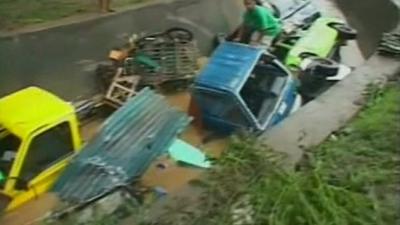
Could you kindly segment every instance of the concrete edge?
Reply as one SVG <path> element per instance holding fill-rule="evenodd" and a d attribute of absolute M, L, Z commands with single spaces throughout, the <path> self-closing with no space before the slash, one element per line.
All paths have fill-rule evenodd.
<path fill-rule="evenodd" d="M 365 93 L 369 85 L 375 83 L 385 83 L 389 77 L 400 73 L 400 63 L 398 59 L 380 56 L 375 52 L 363 65 L 355 69 L 350 76 L 338 83 L 322 95 L 312 102 L 303 107 L 293 115 L 285 120 L 280 124 L 270 130 L 259 139 L 264 143 L 275 151 L 286 154 L 287 158 L 285 165 L 289 168 L 293 168 L 301 159 L 306 150 L 316 146 L 320 144 L 324 141 L 334 132 L 344 127 L 363 107 L 365 100 Z M 400 16 L 400 4 L 391 0 L 394 6 L 398 8 L 398 19 Z M 400 29 L 400 18 L 397 24 L 393 30 Z"/>
<path fill-rule="evenodd" d="M 167 4 L 176 1 L 180 0 L 150 0 L 145 2 L 123 7 L 117 8 L 117 12 L 107 14 L 103 14 L 94 12 L 90 12 L 79 15 L 74 15 L 56 20 L 37 24 L 28 25 L 28 26 L 9 31 L 0 31 L 0 38 L 4 38 L 11 37 L 18 35 L 28 34 L 41 31 L 67 26 L 84 22 L 92 21 L 98 19 L 112 17 L 124 13 L 136 10 L 142 8 L 159 4 Z"/>

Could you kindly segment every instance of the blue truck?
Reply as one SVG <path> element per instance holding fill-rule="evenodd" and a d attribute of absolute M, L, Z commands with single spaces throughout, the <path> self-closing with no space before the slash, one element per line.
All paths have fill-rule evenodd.
<path fill-rule="evenodd" d="M 291 73 L 284 65 L 272 55 L 262 49 L 238 43 L 228 42 L 224 42 L 216 49 L 210 58 L 208 63 L 196 79 L 192 88 L 192 100 L 198 109 L 203 125 L 215 131 L 222 133 L 228 134 L 238 130 L 242 130 L 259 133 L 278 123 L 300 107 L 301 103 L 301 98 L 297 93 L 297 81 Z"/>

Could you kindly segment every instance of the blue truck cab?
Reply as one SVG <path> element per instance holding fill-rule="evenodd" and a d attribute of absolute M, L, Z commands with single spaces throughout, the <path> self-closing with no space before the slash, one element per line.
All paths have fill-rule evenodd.
<path fill-rule="evenodd" d="M 297 93 L 297 83 L 295 79 L 291 74 L 278 60 L 263 49 L 242 44 L 230 42 L 224 42 L 215 50 L 207 64 L 196 79 L 192 88 L 192 100 L 198 109 L 203 125 L 216 131 L 223 133 L 231 133 L 237 130 L 243 130 L 253 132 L 261 132 L 278 123 L 288 116 L 293 111 L 300 106 L 301 99 Z"/>

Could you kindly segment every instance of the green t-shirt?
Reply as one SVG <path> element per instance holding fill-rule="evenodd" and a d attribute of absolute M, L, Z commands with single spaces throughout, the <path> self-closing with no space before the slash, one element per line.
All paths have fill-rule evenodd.
<path fill-rule="evenodd" d="M 256 6 L 253 10 L 250 11 L 246 11 L 244 15 L 244 25 L 249 27 L 260 32 L 262 32 L 266 35 L 272 36 L 274 37 L 280 33 L 281 31 L 281 25 L 279 20 L 273 16 L 272 12 L 268 9 L 264 7 L 260 6 Z"/>

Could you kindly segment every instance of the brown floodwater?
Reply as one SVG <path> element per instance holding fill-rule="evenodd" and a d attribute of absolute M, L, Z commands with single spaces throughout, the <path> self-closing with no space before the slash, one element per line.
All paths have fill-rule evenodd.
<path fill-rule="evenodd" d="M 0 221 L 0 225 L 41 225 L 44 223 L 40 220 L 45 216 L 46 216 L 48 212 L 56 207 L 59 202 L 58 197 L 51 193 L 47 193 L 13 211 L 6 214 Z"/>
<path fill-rule="evenodd" d="M 145 186 L 154 187 L 161 187 L 169 193 L 177 191 L 194 179 L 198 178 L 205 169 L 202 169 L 188 166 L 180 165 L 167 157 L 162 157 L 151 165 L 147 172 L 143 176 L 142 182 Z M 201 150 L 206 154 L 212 157 L 218 158 L 227 146 L 228 142 L 227 138 L 221 139 L 215 139 L 203 144 L 203 139 L 210 134 L 207 130 L 202 129 L 201 125 L 198 121 L 194 120 L 190 126 L 185 131 L 180 138 Z M 189 114 L 190 94 L 184 91 L 167 95 L 166 99 L 171 105 Z M 158 167 L 160 163 L 163 168 Z"/>

